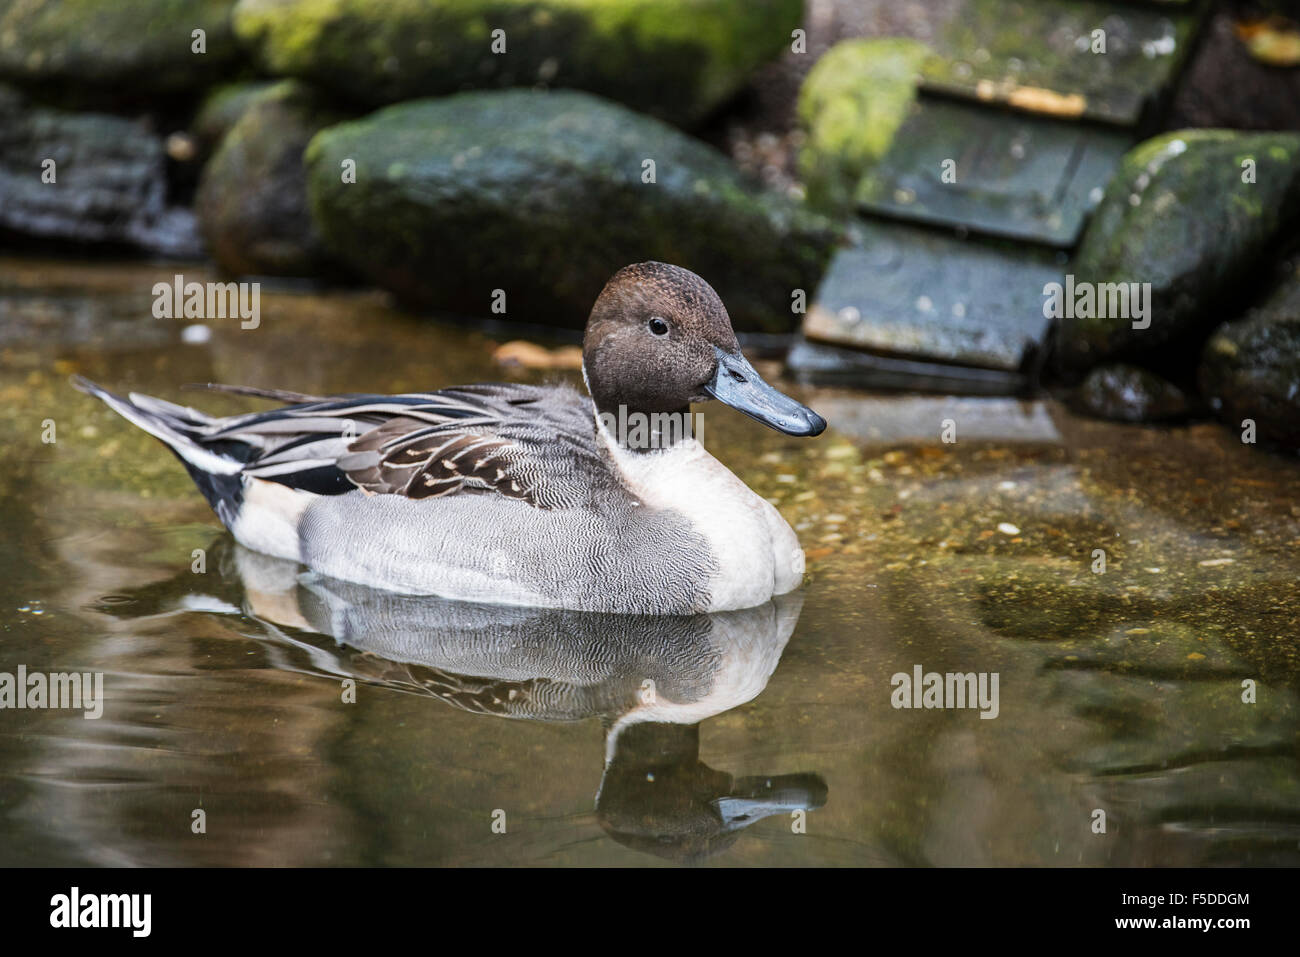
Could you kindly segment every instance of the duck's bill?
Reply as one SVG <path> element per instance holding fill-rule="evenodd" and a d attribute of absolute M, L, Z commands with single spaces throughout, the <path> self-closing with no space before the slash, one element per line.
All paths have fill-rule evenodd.
<path fill-rule="evenodd" d="M 731 789 L 732 793 L 714 800 L 713 804 L 722 820 L 726 831 L 731 831 L 746 827 L 758 820 L 776 814 L 785 815 L 797 810 L 815 810 L 826 805 L 828 790 L 825 782 L 819 775 L 808 773 L 796 773 L 773 777 L 749 777 L 736 780 Z"/>
<path fill-rule="evenodd" d="M 816 436 L 826 428 L 826 421 L 814 411 L 780 392 L 764 381 L 740 352 L 728 353 L 716 347 L 718 366 L 714 378 L 705 387 L 704 392 L 775 430 L 794 436 Z"/>

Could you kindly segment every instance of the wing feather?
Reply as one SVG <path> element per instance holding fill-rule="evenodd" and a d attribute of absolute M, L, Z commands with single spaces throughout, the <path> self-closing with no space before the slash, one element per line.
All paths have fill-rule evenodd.
<path fill-rule="evenodd" d="M 502 384 L 460 387 L 437 392 L 396 395 L 301 396 L 305 400 L 262 413 L 194 422 L 193 429 L 203 442 L 243 443 L 255 450 L 243 473 L 293 486 L 299 478 L 319 489 L 322 469 L 337 471 L 339 491 L 354 487 L 370 492 L 424 500 L 463 494 L 496 494 L 546 509 L 580 504 L 609 473 L 594 443 L 591 401 L 569 388 Z M 225 391 L 272 398 L 299 397 L 298 393 L 219 387 Z"/>

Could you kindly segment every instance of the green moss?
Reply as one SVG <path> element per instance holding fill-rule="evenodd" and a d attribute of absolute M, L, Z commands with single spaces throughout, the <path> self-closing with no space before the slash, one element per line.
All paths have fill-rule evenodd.
<path fill-rule="evenodd" d="M 862 176 L 885 154 L 914 101 L 917 71 L 928 53 L 926 46 L 904 38 L 845 41 L 836 45 L 821 58 L 806 79 L 799 95 L 798 116 L 808 135 L 800 156 L 800 170 L 812 202 L 833 207 L 848 206 Z"/>
<path fill-rule="evenodd" d="M 241 54 L 235 42 L 230 20 L 235 0 L 84 0 L 9 0 L 0 4 L 0 76 L 41 89 L 44 95 L 60 98 L 71 94 L 92 102 L 110 96 L 167 95 L 200 89 L 228 70 Z M 202 28 L 206 35 L 206 54 L 193 54 L 191 33 Z"/>
<path fill-rule="evenodd" d="M 242 0 L 235 12 L 235 29 L 269 71 L 313 80 L 361 102 L 376 104 L 476 87 L 549 85 L 590 90 L 677 122 L 696 122 L 737 91 L 753 70 L 782 51 L 803 13 L 798 0 L 751 4 L 735 0 L 488 0 L 450 0 L 435 4 L 422 0 L 396 0 L 379 6 L 364 0 Z M 502 56 L 490 52 L 491 35 L 497 29 L 505 31 L 507 50 Z"/>
<path fill-rule="evenodd" d="M 1072 271 L 1081 282 L 1151 283 L 1151 327 L 1135 330 L 1129 316 L 1077 317 L 1061 321 L 1058 364 L 1069 369 L 1085 369 L 1112 358 L 1140 359 L 1168 355 L 1170 348 L 1188 350 L 1193 358 L 1235 282 L 1255 268 L 1273 247 L 1277 234 L 1300 213 L 1300 135 L 1292 133 L 1248 133 L 1214 129 L 1173 131 L 1137 145 L 1123 160 L 1081 241 Z M 1256 159 L 1254 182 L 1246 181 L 1241 163 L 1246 158 Z"/>

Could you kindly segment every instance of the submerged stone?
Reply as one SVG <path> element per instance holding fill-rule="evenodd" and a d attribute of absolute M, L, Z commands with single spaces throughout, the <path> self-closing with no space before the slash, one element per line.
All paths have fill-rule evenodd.
<path fill-rule="evenodd" d="M 193 216 L 188 210 L 168 206 L 165 146 L 161 139 L 138 123 L 114 116 L 32 107 L 16 92 L 0 86 L 0 229 L 38 238 L 89 244 L 105 243 L 134 246 L 168 255 L 187 257 L 201 254 Z"/>
<path fill-rule="evenodd" d="M 296 81 L 284 81 L 253 95 L 202 173 L 196 200 L 196 212 L 211 256 L 229 273 L 304 276 L 313 275 L 324 267 L 328 257 L 308 210 L 303 151 L 315 132 L 343 118 L 343 114 L 324 105 L 311 89 Z"/>
<path fill-rule="evenodd" d="M 1219 407 L 1221 417 L 1233 429 L 1246 430 L 1245 420 L 1255 423 L 1258 440 L 1300 449 L 1300 270 L 1293 269 L 1291 276 L 1267 303 L 1242 320 L 1222 325 L 1206 343 L 1199 372 L 1201 389 Z"/>
<path fill-rule="evenodd" d="M 462 313 L 557 325 L 582 326 L 603 284 L 619 267 L 656 258 L 698 272 L 718 290 L 737 328 L 787 331 L 794 325 L 795 290 L 814 290 L 841 229 L 836 224 L 743 178 L 723 155 L 663 124 L 588 94 L 568 91 L 487 91 L 401 104 L 319 132 L 305 153 L 312 213 L 330 249 L 347 264 L 413 303 Z M 355 162 L 355 183 L 343 182 L 349 162 Z"/>
<path fill-rule="evenodd" d="M 1153 372 L 1139 367 L 1121 364 L 1099 366 L 1091 371 L 1073 395 L 1073 404 L 1081 411 L 1101 418 L 1131 423 L 1164 421 L 1183 418 L 1191 412 L 1191 404 L 1185 393 L 1174 384 Z"/>
<path fill-rule="evenodd" d="M 929 51 L 923 44 L 903 37 L 842 41 L 825 53 L 809 73 L 799 93 L 798 116 L 808 135 L 799 157 L 799 169 L 811 202 L 832 207 L 850 205 L 862 175 L 887 153 L 915 98 L 918 69 Z"/>
<path fill-rule="evenodd" d="M 486 5 L 478 0 L 398 0 L 380 4 L 365 0 L 241 0 L 234 13 L 235 29 L 268 72 L 307 79 L 360 102 L 374 105 L 474 88 L 541 85 L 588 90 L 673 121 L 689 124 L 702 118 L 739 90 L 753 70 L 785 49 L 803 14 L 800 0 L 753 3 L 740 0 L 663 0 L 653 3 L 629 3 L 612 0 L 503 0 Z"/>
<path fill-rule="evenodd" d="M 1153 356 L 1168 364 L 1184 351 L 1191 362 L 1226 298 L 1240 293 L 1234 288 L 1264 261 L 1282 229 L 1300 210 L 1300 133 L 1247 134 L 1224 130 L 1186 130 L 1161 135 L 1136 147 L 1126 156 L 1084 234 L 1072 270 L 1076 296 L 1066 303 L 1059 322 L 1055 363 L 1063 371 L 1076 373 L 1111 358 L 1136 359 Z M 1100 294 L 1105 290 L 1132 290 L 1136 286 L 1147 315 L 1135 315 L 1131 307 L 1114 308 L 1121 298 Z"/>

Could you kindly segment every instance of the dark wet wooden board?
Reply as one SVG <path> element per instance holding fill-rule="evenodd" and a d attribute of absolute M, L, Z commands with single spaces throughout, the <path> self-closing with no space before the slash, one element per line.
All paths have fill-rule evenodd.
<path fill-rule="evenodd" d="M 900 129 L 888 153 L 859 183 L 856 199 L 863 211 L 915 221 L 963 227 L 980 232 L 1068 248 L 1074 245 L 1119 161 L 1133 141 L 1125 131 L 935 99 L 919 100 Z"/>
<path fill-rule="evenodd" d="M 964 366 L 877 354 L 798 338 L 788 352 L 785 362 L 787 372 L 799 381 L 808 384 L 888 391 L 893 390 L 972 396 L 1013 396 L 1025 392 L 1028 387 L 1027 377 L 1017 372 Z"/>
<path fill-rule="evenodd" d="M 947 233 L 896 223 L 869 222 L 862 224 L 863 244 L 837 252 L 802 327 L 808 339 L 915 359 L 1012 371 L 1020 369 L 1030 349 L 1042 341 L 1049 321 L 1043 315 L 1043 288 L 1046 283 L 1063 281 L 1065 255 L 1038 247 L 1019 247 L 1012 243 L 963 239 Z"/>
<path fill-rule="evenodd" d="M 1148 103 L 1172 83 L 1190 51 L 1195 33 L 1205 16 L 1204 3 L 1145 4 L 1073 0 L 964 0 L 933 44 L 937 53 L 922 66 L 923 88 L 1031 112 L 1091 119 L 1128 126 L 1137 125 Z M 1105 31 L 1105 53 L 1093 52 L 1093 31 Z"/>

